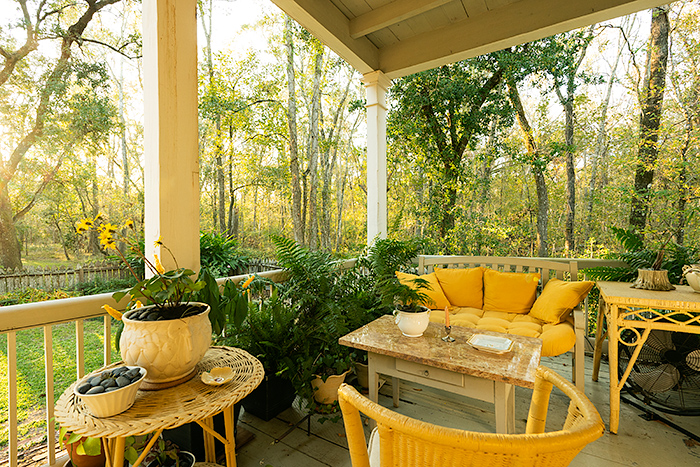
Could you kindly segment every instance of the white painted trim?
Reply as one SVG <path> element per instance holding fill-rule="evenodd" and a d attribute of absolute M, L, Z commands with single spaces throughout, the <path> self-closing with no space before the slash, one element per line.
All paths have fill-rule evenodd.
<path fill-rule="evenodd" d="M 371 245 L 375 238 L 386 238 L 388 233 L 387 208 L 386 123 L 387 110 L 386 101 L 386 93 L 391 83 L 381 71 L 375 71 L 364 75 L 362 81 L 365 85 L 366 95 L 367 121 L 367 244 Z"/>
<path fill-rule="evenodd" d="M 378 69 L 378 50 L 366 37 L 353 38 L 350 34 L 349 20 L 331 1 L 309 0 L 272 0 L 277 6 L 314 35 L 318 39 L 332 49 L 355 69 L 364 74 Z"/>
<path fill-rule="evenodd" d="M 453 24 L 434 31 L 430 31 L 393 44 L 380 49 L 380 69 L 392 79 L 484 54 L 556 34 L 657 6 L 667 3 L 659 0 L 595 0 L 562 2 L 549 0 L 523 0 Z"/>
<path fill-rule="evenodd" d="M 349 24 L 350 32 L 350 36 L 355 39 L 365 36 L 371 33 L 398 23 L 448 3 L 454 0 L 395 0 L 393 2 L 383 5 L 364 14 L 351 19 Z"/>
<path fill-rule="evenodd" d="M 154 245 L 154 241 L 160 237 L 176 258 L 178 266 L 198 270 L 200 263 L 199 240 L 199 163 L 196 0 L 146 0 L 143 4 L 144 123 L 145 181 L 145 246 L 147 258 L 151 258 L 158 253 L 165 268 L 172 269 L 177 265 L 169 253 Z"/>

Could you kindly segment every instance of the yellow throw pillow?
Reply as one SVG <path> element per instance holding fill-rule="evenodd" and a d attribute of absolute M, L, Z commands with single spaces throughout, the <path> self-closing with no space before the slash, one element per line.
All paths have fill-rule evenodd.
<path fill-rule="evenodd" d="M 462 268 L 458 269 L 450 268 L 436 268 L 434 273 L 447 299 L 451 305 L 459 307 L 469 307 L 482 309 L 483 305 L 483 267 L 477 267 L 475 268 Z"/>
<path fill-rule="evenodd" d="M 564 281 L 557 279 L 552 279 L 547 282 L 542 292 L 533 305 L 529 314 L 534 317 L 546 322 L 554 324 L 562 322 L 570 313 L 587 295 L 595 283 L 591 281 Z"/>
<path fill-rule="evenodd" d="M 537 289 L 540 277 L 540 273 L 501 272 L 486 268 L 484 272 L 484 311 L 502 311 L 512 313 L 527 314 L 535 301 Z"/>
<path fill-rule="evenodd" d="M 427 295 L 429 299 L 428 303 L 424 303 L 428 308 L 442 310 L 450 304 L 438 282 L 436 275 L 433 273 L 419 276 L 402 272 L 396 271 L 396 275 L 400 283 L 415 288 L 414 279 L 418 278 L 426 280 L 429 286 L 420 290 Z"/>

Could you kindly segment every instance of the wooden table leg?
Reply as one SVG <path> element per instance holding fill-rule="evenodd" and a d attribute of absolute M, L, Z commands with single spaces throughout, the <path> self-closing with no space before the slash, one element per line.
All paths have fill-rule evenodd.
<path fill-rule="evenodd" d="M 618 353 L 619 331 L 617 324 L 618 305 L 609 306 L 608 337 L 609 371 L 610 401 L 610 411 L 609 428 L 611 433 L 617 433 L 619 424 L 620 396 L 620 391 L 618 377 Z"/>
<path fill-rule="evenodd" d="M 396 377 L 392 377 L 392 390 L 393 406 L 396 408 L 400 407 L 399 406 L 400 390 L 400 379 Z"/>
<path fill-rule="evenodd" d="M 112 466 L 115 467 L 119 466 L 120 467 L 124 465 L 125 437 L 117 437 L 115 440 L 114 447 L 112 451 L 113 459 Z"/>
<path fill-rule="evenodd" d="M 226 455 L 226 467 L 236 467 L 235 439 L 234 430 L 234 405 L 231 405 L 223 410 L 226 438 L 227 442 L 225 447 Z"/>
<path fill-rule="evenodd" d="M 496 432 L 506 434 L 515 432 L 515 409 L 514 386 L 503 382 L 494 382 L 494 402 L 496 426 Z"/>
<path fill-rule="evenodd" d="M 602 355 L 604 337 L 603 328 L 605 324 L 606 317 L 605 308 L 605 303 L 602 297 L 600 297 L 596 325 L 596 333 L 594 355 L 594 363 L 592 376 L 592 380 L 596 382 L 598 381 L 600 362 Z"/>
<path fill-rule="evenodd" d="M 205 462 L 216 463 L 215 439 L 211 434 L 204 430 L 203 431 L 203 441 L 205 453 Z M 208 417 L 202 421 L 206 426 L 213 430 L 214 426 L 213 417 Z"/>

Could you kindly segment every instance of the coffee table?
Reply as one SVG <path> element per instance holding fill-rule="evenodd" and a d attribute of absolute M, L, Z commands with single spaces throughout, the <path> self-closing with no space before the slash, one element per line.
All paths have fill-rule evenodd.
<path fill-rule="evenodd" d="M 386 315 L 340 338 L 339 344 L 368 351 L 369 397 L 374 402 L 378 401 L 378 373 L 393 377 L 393 405 L 398 408 L 399 398 L 399 378 L 494 404 L 495 408 L 496 429 L 497 433 L 513 433 L 515 421 L 514 386 L 534 388 L 536 370 L 540 362 L 542 343 L 541 339 L 453 326 L 451 332 L 456 341 L 449 343 L 441 339 L 446 333 L 443 325 L 431 322 L 422 337 L 404 337 L 390 315 Z M 503 337 L 513 340 L 512 350 L 504 354 L 497 354 L 473 348 L 466 342 L 475 334 Z"/>

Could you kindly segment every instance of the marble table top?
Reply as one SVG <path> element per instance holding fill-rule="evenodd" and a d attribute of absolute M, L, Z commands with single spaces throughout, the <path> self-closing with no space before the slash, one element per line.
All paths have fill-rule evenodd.
<path fill-rule="evenodd" d="M 393 357 L 455 372 L 529 388 L 533 388 L 536 370 L 540 362 L 542 343 L 541 339 L 455 326 L 452 326 L 451 335 L 456 341 L 449 343 L 442 340 L 445 335 L 444 325 L 431 322 L 422 337 L 407 337 L 402 334 L 391 315 L 386 315 L 340 338 L 339 344 L 375 353 Z M 504 337 L 513 340 L 512 350 L 504 354 L 498 354 L 473 348 L 467 341 L 475 334 Z"/>

